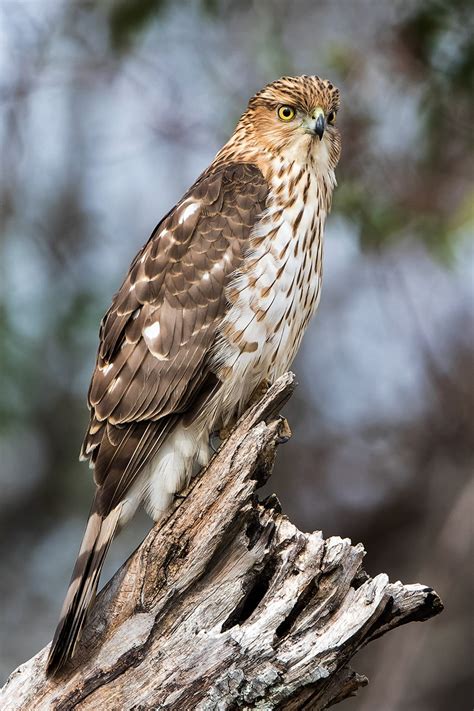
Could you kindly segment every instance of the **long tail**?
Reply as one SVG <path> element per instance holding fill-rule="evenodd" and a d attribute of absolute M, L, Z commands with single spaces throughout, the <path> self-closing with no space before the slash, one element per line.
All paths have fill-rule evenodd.
<path fill-rule="evenodd" d="M 104 518 L 92 507 L 78 556 L 61 612 L 60 619 L 51 646 L 47 662 L 46 674 L 51 676 L 57 673 L 66 662 L 73 656 L 76 644 L 80 637 L 87 613 L 95 597 L 104 560 L 117 528 L 121 510 L 121 503 Z"/>

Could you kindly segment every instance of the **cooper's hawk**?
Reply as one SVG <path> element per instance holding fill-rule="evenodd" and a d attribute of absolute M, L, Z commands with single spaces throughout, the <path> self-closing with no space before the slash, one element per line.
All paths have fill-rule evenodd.
<path fill-rule="evenodd" d="M 189 480 L 194 468 L 209 461 L 211 433 L 229 425 L 241 413 L 256 387 L 264 380 L 274 380 L 289 368 L 320 297 L 322 269 L 323 228 L 330 206 L 341 142 L 335 123 L 340 93 L 331 83 L 315 76 L 285 77 L 267 86 L 251 99 L 233 134 L 207 169 L 172 210 L 162 220 L 135 259 L 101 324 L 99 353 L 89 392 L 90 420 L 81 455 L 90 462 L 97 487 L 87 526 L 49 655 L 47 672 L 54 673 L 71 657 L 95 593 L 104 558 L 115 534 L 142 501 L 155 521 Z"/>

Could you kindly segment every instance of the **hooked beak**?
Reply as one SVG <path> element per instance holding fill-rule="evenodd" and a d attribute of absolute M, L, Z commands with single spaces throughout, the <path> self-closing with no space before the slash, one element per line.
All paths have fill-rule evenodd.
<path fill-rule="evenodd" d="M 307 132 L 313 135 L 313 136 L 317 135 L 321 141 L 323 137 L 325 129 L 325 117 L 323 109 L 318 107 L 312 115 L 310 120 L 307 120 L 306 125 Z"/>
<path fill-rule="evenodd" d="M 320 141 L 322 140 L 325 128 L 325 120 L 324 115 L 320 114 L 317 118 L 315 123 L 314 130 L 315 134 L 319 137 Z"/>

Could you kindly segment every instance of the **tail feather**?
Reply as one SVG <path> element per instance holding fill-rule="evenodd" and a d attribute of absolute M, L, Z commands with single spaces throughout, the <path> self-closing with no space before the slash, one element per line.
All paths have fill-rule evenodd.
<path fill-rule="evenodd" d="M 89 518 L 81 546 L 61 612 L 60 619 L 51 646 L 47 662 L 46 674 L 55 675 L 61 668 L 73 655 L 78 641 L 89 609 L 95 597 L 101 571 L 107 552 L 115 534 L 120 516 L 122 506 L 120 504 L 104 518 L 93 509 Z"/>

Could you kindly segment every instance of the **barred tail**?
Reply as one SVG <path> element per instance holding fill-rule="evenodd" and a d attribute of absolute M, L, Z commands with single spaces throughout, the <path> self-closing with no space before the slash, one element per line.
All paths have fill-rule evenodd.
<path fill-rule="evenodd" d="M 78 557 L 76 561 L 68 590 L 62 608 L 59 622 L 51 645 L 47 663 L 46 673 L 51 676 L 57 673 L 68 660 L 73 656 L 76 644 L 80 637 L 87 613 L 95 597 L 100 575 L 105 558 L 111 542 L 115 534 L 121 511 L 120 504 L 104 518 L 93 507 L 89 517 Z"/>

